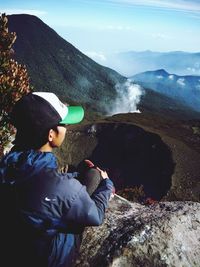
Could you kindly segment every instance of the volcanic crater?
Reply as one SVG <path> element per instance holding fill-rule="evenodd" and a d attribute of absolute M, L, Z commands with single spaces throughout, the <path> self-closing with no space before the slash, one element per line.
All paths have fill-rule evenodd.
<path fill-rule="evenodd" d="M 172 158 L 172 154 L 170 148 L 164 143 L 159 135 L 145 130 L 140 127 L 131 124 L 121 123 L 97 123 L 84 126 L 79 126 L 78 131 L 72 128 L 68 130 L 64 144 L 58 153 L 60 165 L 68 164 L 71 171 L 75 170 L 79 163 L 84 159 L 90 159 L 96 165 L 103 169 L 107 170 L 109 176 L 113 181 L 117 191 L 122 189 L 143 186 L 144 191 L 146 196 L 158 200 L 164 197 L 170 189 L 172 183 L 171 178 L 174 171 L 175 164 Z"/>

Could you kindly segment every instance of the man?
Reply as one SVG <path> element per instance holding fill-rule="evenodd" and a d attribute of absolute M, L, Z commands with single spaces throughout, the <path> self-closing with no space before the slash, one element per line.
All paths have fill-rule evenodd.
<path fill-rule="evenodd" d="M 106 208 L 113 189 L 113 185 L 106 172 L 99 169 L 89 168 L 84 175 L 83 180 L 92 179 L 98 181 L 89 196 L 86 186 L 82 185 L 76 178 L 78 173 L 59 173 L 55 156 L 52 152 L 54 147 L 59 147 L 62 143 L 65 137 L 66 129 L 66 125 L 71 124 L 78 123 L 83 119 L 84 113 L 83 108 L 78 106 L 66 106 L 59 100 L 55 94 L 47 92 L 34 92 L 22 97 L 15 105 L 11 114 L 11 123 L 16 127 L 17 131 L 13 149 L 2 160 L 0 164 L 1 206 L 1 239 L 3 250 L 1 250 L 1 260 L 5 261 L 3 266 L 8 267 L 14 266 L 27 267 L 31 266 L 38 267 L 65 267 L 74 266 L 79 246 L 78 239 L 86 226 L 97 226 L 103 223 Z"/>

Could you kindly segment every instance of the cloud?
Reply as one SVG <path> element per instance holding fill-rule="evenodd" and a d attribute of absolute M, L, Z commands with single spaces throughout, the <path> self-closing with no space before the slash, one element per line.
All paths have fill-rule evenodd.
<path fill-rule="evenodd" d="M 124 29 L 124 27 L 120 25 L 115 26 L 111 25 L 104 27 L 104 29 L 113 30 L 119 30 L 120 31 Z"/>
<path fill-rule="evenodd" d="M 47 14 L 47 12 L 45 11 L 40 10 L 28 9 L 0 9 L 1 11 L 1 13 L 6 13 L 6 15 L 19 14 L 28 14 L 38 16 L 42 16 Z"/>
<path fill-rule="evenodd" d="M 182 86 L 185 86 L 185 79 L 183 78 L 179 78 L 177 81 L 178 84 Z"/>
<path fill-rule="evenodd" d="M 168 79 L 173 80 L 174 80 L 174 75 L 170 75 L 169 74 Z"/>
<path fill-rule="evenodd" d="M 152 33 L 154 34 L 150 34 L 150 36 L 156 39 L 160 39 L 167 40 L 172 39 L 172 37 L 168 35 L 161 33 Z"/>
<path fill-rule="evenodd" d="M 155 8 L 172 10 L 177 11 L 182 11 L 189 12 L 200 13 L 200 2 L 198 1 L 193 0 L 189 1 L 185 0 L 143 0 L 108 0 L 104 2 L 106 2 L 118 4 L 129 5 L 135 6 L 150 7 Z"/>
<path fill-rule="evenodd" d="M 85 53 L 86 55 L 94 60 L 99 61 L 105 62 L 106 60 L 106 56 L 101 52 L 90 51 L 86 51 Z"/>
<path fill-rule="evenodd" d="M 127 25 L 106 25 L 108 26 L 104 25 L 100 25 L 102 26 L 99 26 L 99 30 L 103 30 L 118 31 L 135 31 L 134 27 Z"/>
<path fill-rule="evenodd" d="M 187 67 L 186 70 L 190 72 L 191 74 L 191 72 L 196 75 L 199 75 L 200 71 L 200 70 L 199 66 L 198 68 L 192 67 Z"/>

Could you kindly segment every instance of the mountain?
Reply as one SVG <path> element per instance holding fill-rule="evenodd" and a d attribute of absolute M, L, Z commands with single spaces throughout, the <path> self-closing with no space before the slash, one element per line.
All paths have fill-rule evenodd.
<path fill-rule="evenodd" d="M 127 83 L 127 79 L 116 72 L 106 67 L 101 66 L 82 53 L 72 45 L 61 37 L 52 29 L 38 18 L 30 15 L 13 15 L 8 16 L 9 26 L 9 31 L 14 31 L 17 35 L 17 39 L 14 45 L 15 57 L 18 62 L 26 65 L 30 78 L 31 83 L 34 87 L 34 91 L 48 91 L 56 93 L 62 100 L 71 103 L 80 103 L 86 107 L 98 112 L 106 114 L 119 103 L 125 106 L 120 106 L 121 112 L 129 112 L 129 108 L 132 104 L 133 99 L 127 92 L 127 87 L 123 85 Z M 144 89 L 145 94 L 142 95 L 140 107 L 141 111 L 157 114 L 161 113 L 166 116 L 182 118 L 196 118 L 196 112 L 165 96 L 155 92 L 150 92 Z M 119 102 L 122 96 L 126 101 Z M 173 106 L 172 110 L 167 109 L 169 105 Z M 93 116 L 93 113 L 87 112 L 88 116 Z"/>
<path fill-rule="evenodd" d="M 121 83 L 127 79 L 112 70 L 104 67 L 98 64 L 82 53 L 72 45 L 59 36 L 56 32 L 38 18 L 30 15 L 12 15 L 8 17 L 10 31 L 16 32 L 17 36 L 17 39 L 14 45 L 15 55 L 17 61 L 26 65 L 29 74 L 31 78 L 31 83 L 36 91 L 50 91 L 59 95 L 63 100 L 80 102 L 83 104 L 89 104 L 99 110 L 103 111 L 107 103 L 116 98 L 115 83 Z"/>
<path fill-rule="evenodd" d="M 162 69 L 160 70 L 143 72 L 130 77 L 131 80 L 138 83 L 142 86 L 149 88 L 155 91 L 172 98 L 176 100 L 182 101 L 182 103 L 187 105 L 197 111 L 200 111 L 200 76 L 179 76 L 174 74 L 170 74 Z"/>
<path fill-rule="evenodd" d="M 175 121 L 171 119 L 177 117 L 185 119 L 194 117 L 194 111 L 189 109 L 178 101 L 158 92 L 150 90 L 148 87 L 143 89 L 146 93 L 141 95 L 139 106 L 142 113 L 119 114 L 90 121 L 86 121 L 81 124 L 69 126 L 65 142 L 60 150 L 60 159 L 70 166 L 74 166 L 86 158 L 91 159 L 92 156 L 99 157 L 106 161 L 102 167 L 112 171 L 112 179 L 127 177 L 126 186 L 130 185 L 128 178 L 135 179 L 140 186 L 145 180 L 145 186 L 152 191 L 160 192 L 160 185 L 171 186 L 168 200 L 178 200 L 182 199 L 199 201 L 199 172 L 200 158 L 199 154 L 200 130 L 200 121 Z M 75 101 L 96 107 L 96 109 L 101 110 L 115 102 L 117 96 L 116 84 L 127 82 L 126 78 L 111 70 L 98 65 L 56 34 L 53 30 L 36 17 L 24 15 L 9 16 L 9 30 L 16 32 L 18 37 L 15 46 L 16 57 L 19 63 L 26 64 L 32 82 L 37 90 L 45 90 L 54 91 L 65 100 Z M 124 93 L 124 86 L 118 87 L 125 99 L 130 100 Z M 164 76 L 168 75 L 164 70 L 160 70 L 157 75 Z M 170 116 L 169 120 L 165 116 Z"/>
<path fill-rule="evenodd" d="M 127 77 L 142 72 L 146 71 L 150 71 L 158 69 L 164 69 L 170 73 L 174 73 L 178 75 L 200 75 L 200 53 L 191 53 L 179 51 L 165 52 L 155 52 L 147 50 L 147 51 L 138 52 L 134 51 L 125 52 L 112 54 L 110 55 L 106 55 L 106 61 L 101 63 L 117 71 L 123 75 Z"/>

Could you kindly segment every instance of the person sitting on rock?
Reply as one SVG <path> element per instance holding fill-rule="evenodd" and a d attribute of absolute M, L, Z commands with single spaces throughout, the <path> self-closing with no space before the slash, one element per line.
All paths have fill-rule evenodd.
<path fill-rule="evenodd" d="M 0 163 L 1 212 L 1 260 L 4 261 L 3 267 L 19 266 L 22 267 L 67 267 L 74 266 L 78 253 L 80 244 L 79 239 L 85 226 L 98 226 L 103 223 L 106 209 L 113 189 L 113 184 L 106 172 L 98 168 L 86 168 L 83 179 L 83 184 L 80 183 L 81 180 L 79 172 L 70 173 L 66 172 L 59 172 L 56 158 L 53 153 L 53 149 L 58 147 L 62 144 L 65 137 L 67 125 L 78 123 L 84 118 L 84 111 L 82 107 L 78 106 L 67 106 L 61 102 L 57 96 L 53 93 L 45 92 L 34 92 L 26 95 L 17 101 L 10 116 L 12 124 L 16 127 L 17 131 L 13 147 L 9 153 L 4 156 Z M 88 179 L 92 179 L 95 183 L 88 183 Z M 83 185 L 85 180 L 88 187 Z"/>

